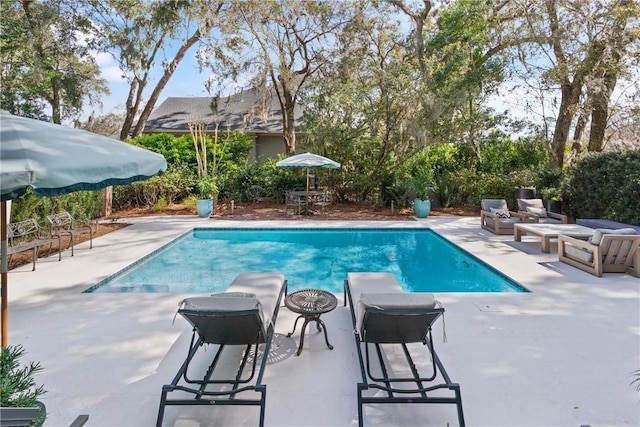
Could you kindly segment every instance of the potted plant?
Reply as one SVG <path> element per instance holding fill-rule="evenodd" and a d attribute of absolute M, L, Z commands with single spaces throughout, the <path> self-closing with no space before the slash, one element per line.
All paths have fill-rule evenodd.
<path fill-rule="evenodd" d="M 421 170 L 414 173 L 411 186 L 414 199 L 413 204 L 415 213 L 417 218 L 425 218 L 429 215 L 431 207 L 431 201 L 429 195 L 430 190 L 432 186 L 431 181 L 431 170 Z"/>
<path fill-rule="evenodd" d="M 536 188 L 532 186 L 525 187 L 519 186 L 521 187 L 517 187 L 514 191 L 514 197 L 516 200 L 519 199 L 532 199 L 536 198 Z"/>
<path fill-rule="evenodd" d="M 198 194 L 199 199 L 196 202 L 196 207 L 198 214 L 201 218 L 207 218 L 212 214 L 214 203 L 214 199 L 218 192 L 218 189 L 214 179 L 208 176 L 204 176 L 195 181 L 195 188 Z"/>
<path fill-rule="evenodd" d="M 195 188 L 198 194 L 199 198 L 196 202 L 197 211 L 199 216 L 203 218 L 208 218 L 212 213 L 215 199 L 218 193 L 218 188 L 216 184 L 216 180 L 218 165 L 218 157 L 221 156 L 230 138 L 230 130 L 227 128 L 227 135 L 223 143 L 219 143 L 218 131 L 220 123 L 219 119 L 215 119 L 215 125 L 213 138 L 210 142 L 207 133 L 207 125 L 202 119 L 194 118 L 190 118 L 187 123 L 192 137 L 197 165 L 197 170 L 198 178 L 195 182 Z M 207 156 L 208 145 L 211 145 L 212 159 L 211 168 L 208 167 L 208 154 Z"/>
<path fill-rule="evenodd" d="M 550 212 L 561 214 L 562 212 L 562 196 L 560 190 L 557 188 L 545 188 L 540 190 L 540 195 L 544 202 L 546 210 Z"/>
<path fill-rule="evenodd" d="M 19 359 L 26 353 L 21 345 L 2 347 L 0 359 L 0 408 L 3 425 L 20 426 L 41 426 L 44 422 L 46 415 L 46 410 L 44 404 L 37 400 L 46 392 L 41 384 L 37 387 L 33 376 L 42 370 L 40 364 L 32 362 L 25 366 L 21 366 Z"/>

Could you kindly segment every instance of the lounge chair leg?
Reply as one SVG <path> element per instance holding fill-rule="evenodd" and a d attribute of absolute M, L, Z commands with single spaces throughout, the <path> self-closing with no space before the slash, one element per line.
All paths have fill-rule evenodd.
<path fill-rule="evenodd" d="M 363 391 L 367 390 L 369 388 L 365 385 L 367 384 L 360 383 L 357 385 L 358 393 L 358 423 L 359 427 L 363 427 L 364 423 L 363 416 L 363 408 L 362 395 Z"/>
<path fill-rule="evenodd" d="M 156 427 L 160 427 L 162 426 L 165 408 L 165 404 L 167 395 L 167 390 L 164 389 L 164 386 L 163 389 L 157 418 Z"/>

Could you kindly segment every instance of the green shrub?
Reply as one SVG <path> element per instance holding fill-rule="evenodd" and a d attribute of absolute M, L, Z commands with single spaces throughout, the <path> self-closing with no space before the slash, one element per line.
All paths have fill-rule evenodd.
<path fill-rule="evenodd" d="M 398 208 L 409 207 L 413 201 L 413 190 L 412 186 L 408 183 L 402 183 L 386 187 L 386 199 L 393 201 Z"/>
<path fill-rule="evenodd" d="M 11 209 L 11 213 L 10 222 L 17 222 L 32 218 L 37 220 L 41 225 L 45 226 L 49 224 L 45 216 L 64 211 L 68 211 L 76 220 L 83 220 L 97 218 L 101 215 L 101 206 L 103 198 L 103 191 L 80 191 L 61 196 L 53 197 L 40 197 L 35 195 L 30 188 L 24 195 L 13 201 Z"/>
<path fill-rule="evenodd" d="M 128 185 L 114 187 L 113 194 L 112 205 L 114 210 L 119 210 L 137 207 L 153 207 L 161 198 L 165 199 L 167 205 L 172 204 L 186 197 L 192 190 L 193 183 L 195 176 L 194 172 L 188 167 L 182 164 L 169 165 L 166 172 L 161 176 L 155 176 L 148 180 L 136 182 Z"/>
<path fill-rule="evenodd" d="M 19 359 L 26 353 L 21 345 L 2 347 L 0 359 L 0 406 L 7 407 L 31 407 L 35 406 L 40 396 L 46 393 L 42 385 L 36 386 L 34 375 L 43 370 L 38 362 L 31 362 L 27 365 L 21 366 Z"/>
<path fill-rule="evenodd" d="M 622 152 L 590 153 L 581 159 L 570 169 L 569 178 L 562 190 L 563 198 L 563 208 L 568 215 L 575 218 L 603 218 L 640 226 L 640 150 L 630 150 Z"/>
<path fill-rule="evenodd" d="M 157 212 L 161 212 L 168 207 L 168 203 L 165 197 L 160 197 L 157 201 L 153 206 L 152 209 Z"/>

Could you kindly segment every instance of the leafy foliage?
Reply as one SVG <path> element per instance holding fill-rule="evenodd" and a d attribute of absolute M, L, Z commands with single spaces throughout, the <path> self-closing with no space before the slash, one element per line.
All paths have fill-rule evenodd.
<path fill-rule="evenodd" d="M 42 225 L 49 224 L 45 216 L 62 211 L 68 211 L 75 219 L 79 220 L 92 219 L 100 216 L 102 196 L 102 191 L 80 191 L 57 197 L 37 197 L 30 188 L 24 195 L 13 201 L 11 211 L 11 222 L 16 222 L 31 218 L 35 219 Z"/>
<path fill-rule="evenodd" d="M 563 190 L 563 207 L 568 215 L 577 218 L 604 218 L 631 224 L 640 225 L 640 150 L 632 150 L 624 152 L 592 153 L 587 155 L 576 163 L 571 169 L 567 183 Z"/>
<path fill-rule="evenodd" d="M 169 205 L 177 202 L 186 197 L 192 190 L 195 174 L 192 169 L 180 164 L 173 164 L 168 166 L 166 172 L 161 176 L 155 176 L 148 180 L 136 182 L 128 185 L 114 187 L 113 192 L 113 208 L 117 210 L 135 207 L 149 207 L 157 204 L 162 198 Z"/>
<path fill-rule="evenodd" d="M 21 367 L 20 358 L 26 353 L 22 345 L 2 347 L 0 359 L 0 406 L 9 407 L 31 407 L 36 406 L 37 401 L 45 392 L 43 385 L 37 386 L 33 376 L 42 371 L 42 369 L 39 362 L 31 362 L 27 365 Z"/>
<path fill-rule="evenodd" d="M 44 106 L 48 107 L 54 123 L 61 123 L 63 119 L 76 117 L 80 114 L 85 100 L 94 100 L 97 95 L 109 93 L 105 80 L 100 77 L 100 71 L 94 56 L 89 53 L 93 46 L 89 43 L 91 28 L 90 21 L 79 12 L 73 1 L 45 0 L 36 2 L 1 1 L 0 5 L 2 41 L 0 51 L 3 66 L 2 83 L 0 90 L 0 103 L 3 108 L 15 114 L 33 118 L 44 119 L 49 115 Z M 85 36 L 85 40 L 79 41 L 81 35 Z"/>

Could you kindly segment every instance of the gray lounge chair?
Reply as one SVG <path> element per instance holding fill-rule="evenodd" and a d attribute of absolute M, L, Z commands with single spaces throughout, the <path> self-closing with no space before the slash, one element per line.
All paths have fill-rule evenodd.
<path fill-rule="evenodd" d="M 542 199 L 516 199 L 518 207 L 518 213 L 525 215 L 527 222 L 557 224 L 564 223 L 568 223 L 568 219 L 566 215 L 556 213 L 547 211 L 543 203 Z"/>
<path fill-rule="evenodd" d="M 358 416 L 359 426 L 363 427 L 363 404 L 399 403 L 456 404 L 459 426 L 465 425 L 459 384 L 452 382 L 434 349 L 432 334 L 432 325 L 444 314 L 444 308 L 439 307 L 432 294 L 418 293 L 404 293 L 391 273 L 366 273 L 349 273 L 344 285 L 345 291 L 345 303 L 349 302 L 354 331 L 354 337 L 359 358 L 362 381 L 357 385 L 358 395 Z M 412 373 L 411 376 L 393 376 L 394 369 L 384 355 L 383 345 L 401 345 L 407 364 Z M 431 368 L 421 368 L 429 371 L 426 376 L 420 372 L 407 344 L 422 343 L 427 349 Z M 370 347 L 374 349 L 377 357 L 371 357 Z"/>
<path fill-rule="evenodd" d="M 163 386 L 157 420 L 157 427 L 162 425 L 166 406 L 183 405 L 200 405 L 212 407 L 220 405 L 252 405 L 260 407 L 259 426 L 263 426 L 266 406 L 266 385 L 262 383 L 265 368 L 274 332 L 274 326 L 282 299 L 286 291 L 287 283 L 282 274 L 272 273 L 242 273 L 235 278 L 225 293 L 213 295 L 209 297 L 196 297 L 183 300 L 178 311 L 193 327 L 190 349 L 187 357 L 171 383 Z M 189 364 L 200 348 L 206 344 L 219 345 L 211 363 L 201 379 L 190 379 L 189 374 Z M 245 346 L 242 357 L 238 364 L 238 371 L 232 374 L 216 371 L 224 349 L 228 346 Z M 178 390 L 177 398 L 169 399 L 168 394 Z M 251 391 L 258 393 L 257 399 L 250 396 Z M 259 344 L 264 344 L 264 349 L 259 351 Z M 194 396 L 185 395 L 185 392 Z"/>
<path fill-rule="evenodd" d="M 509 211 L 506 200 L 502 199 L 481 199 L 481 210 L 480 214 L 481 218 L 481 227 L 495 234 L 503 235 L 504 234 L 513 234 L 514 224 L 526 221 L 526 215 L 511 211 Z M 506 212 L 507 217 L 503 217 L 499 212 Z"/>

